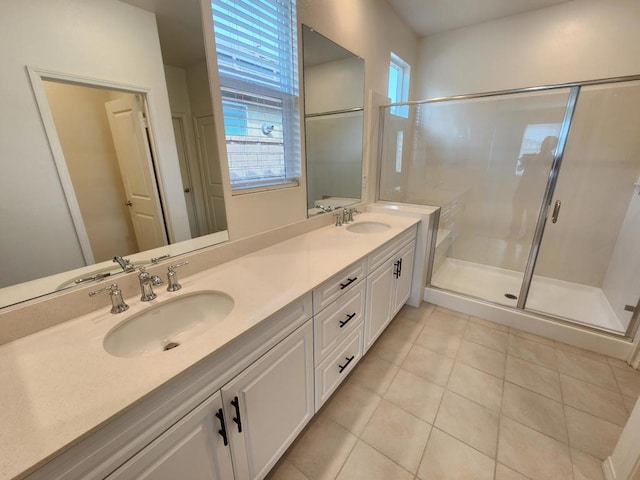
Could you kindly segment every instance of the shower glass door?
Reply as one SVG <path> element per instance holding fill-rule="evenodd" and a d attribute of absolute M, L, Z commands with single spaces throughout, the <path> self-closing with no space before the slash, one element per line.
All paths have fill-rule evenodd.
<path fill-rule="evenodd" d="M 640 82 L 635 81 L 581 87 L 557 179 L 557 183 L 549 210 L 531 284 L 525 305 L 526 309 L 547 314 L 621 334 L 626 332 L 640 295 L 640 195 L 640 130 Z"/>
<path fill-rule="evenodd" d="M 391 109 L 386 109 L 384 119 L 383 158 L 392 159 L 382 163 L 380 183 L 380 199 L 440 206 L 441 210 L 431 281 L 432 286 L 505 305 L 516 306 L 553 159 L 553 148 L 549 146 L 557 139 L 566 110 L 570 89 L 564 88 L 540 92 L 518 93 L 478 98 L 424 103 L 412 106 L 406 116 L 394 115 Z"/>

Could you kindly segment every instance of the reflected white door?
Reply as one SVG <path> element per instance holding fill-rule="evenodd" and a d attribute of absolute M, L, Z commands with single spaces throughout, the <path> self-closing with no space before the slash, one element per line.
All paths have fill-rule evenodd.
<path fill-rule="evenodd" d="M 203 175 L 203 183 L 206 200 L 207 220 L 210 233 L 227 229 L 226 221 L 225 208 L 222 183 L 222 178 L 217 147 L 215 129 L 215 125 L 213 116 L 204 116 L 202 117 L 196 117 L 196 130 L 199 158 Z"/>
<path fill-rule="evenodd" d="M 193 185 L 190 165 L 186 145 L 185 126 L 182 118 L 174 116 L 172 120 L 175 139 L 185 200 L 192 239 L 193 238 L 200 236 L 200 232 L 198 222 L 195 198 L 195 185 Z"/>
<path fill-rule="evenodd" d="M 105 103 L 107 114 L 124 186 L 127 202 L 137 241 L 140 250 L 146 250 L 166 245 L 167 241 L 162 212 L 155 184 L 155 177 L 152 170 L 152 160 L 144 124 L 144 117 L 136 97 L 131 95 Z"/>

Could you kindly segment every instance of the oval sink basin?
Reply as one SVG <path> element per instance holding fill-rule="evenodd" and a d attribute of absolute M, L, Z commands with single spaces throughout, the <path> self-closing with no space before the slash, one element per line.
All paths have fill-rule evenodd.
<path fill-rule="evenodd" d="M 390 228 L 390 225 L 384 223 L 372 221 L 364 221 L 362 222 L 354 223 L 347 226 L 347 230 L 351 232 L 358 233 L 374 233 L 384 231 Z"/>
<path fill-rule="evenodd" d="M 105 337 L 103 344 L 104 348 L 109 354 L 119 357 L 139 357 L 163 352 L 178 347 L 185 341 L 201 333 L 225 319 L 232 310 L 234 305 L 233 298 L 223 292 L 203 291 L 184 295 L 165 301 L 132 316 L 112 329 Z"/>

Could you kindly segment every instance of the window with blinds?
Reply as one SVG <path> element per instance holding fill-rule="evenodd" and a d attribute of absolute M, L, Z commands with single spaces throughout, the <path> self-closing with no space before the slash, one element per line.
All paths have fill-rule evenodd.
<path fill-rule="evenodd" d="M 235 194 L 251 189 L 298 185 L 300 176 L 300 153 L 298 68 L 295 0 L 212 0 L 213 20 L 221 87 L 226 141 L 231 184 Z"/>

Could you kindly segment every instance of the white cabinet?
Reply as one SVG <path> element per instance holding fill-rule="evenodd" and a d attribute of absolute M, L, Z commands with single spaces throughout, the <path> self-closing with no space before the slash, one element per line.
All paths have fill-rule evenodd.
<path fill-rule="evenodd" d="M 303 326 L 284 340 L 224 387 L 222 393 L 226 423 L 231 447 L 236 480 L 263 479 L 314 414 L 313 347 L 313 334 L 311 320 Z"/>
<path fill-rule="evenodd" d="M 367 277 L 365 336 L 365 342 L 364 351 L 366 352 L 386 327 L 391 320 L 407 300 L 410 294 L 413 269 L 413 261 L 415 253 L 415 240 L 411 242 L 398 250 Z"/>
<path fill-rule="evenodd" d="M 176 480 L 227 480 L 233 478 L 231 456 L 223 438 L 224 428 L 222 412 L 222 403 L 220 394 L 216 393 L 168 430 L 108 477 L 107 480 Z"/>

